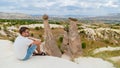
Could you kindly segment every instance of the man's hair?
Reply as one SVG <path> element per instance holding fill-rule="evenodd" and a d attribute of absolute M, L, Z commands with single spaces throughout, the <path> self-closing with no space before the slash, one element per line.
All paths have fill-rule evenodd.
<path fill-rule="evenodd" d="M 21 27 L 19 30 L 20 35 L 21 34 L 27 30 L 28 29 L 29 31 L 29 28 L 25 27 Z"/>

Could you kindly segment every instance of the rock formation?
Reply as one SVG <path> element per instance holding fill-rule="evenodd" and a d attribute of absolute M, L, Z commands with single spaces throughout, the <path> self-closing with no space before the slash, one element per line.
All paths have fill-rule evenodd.
<path fill-rule="evenodd" d="M 77 19 L 71 18 L 69 18 L 69 22 L 70 20 L 69 24 L 68 28 L 69 26 L 68 31 L 67 29 L 64 33 L 64 36 L 62 46 L 63 52 L 70 56 L 72 58 L 79 56 L 82 54 L 82 49 L 81 44 L 80 37 L 78 33 L 77 24 Z"/>
<path fill-rule="evenodd" d="M 43 16 L 44 25 L 45 37 L 44 36 L 45 40 L 45 50 L 47 53 L 47 54 L 58 57 L 61 57 L 62 54 L 61 53 L 60 49 L 59 49 L 55 40 L 51 31 L 50 26 L 48 22 L 48 16 L 46 15 Z"/>

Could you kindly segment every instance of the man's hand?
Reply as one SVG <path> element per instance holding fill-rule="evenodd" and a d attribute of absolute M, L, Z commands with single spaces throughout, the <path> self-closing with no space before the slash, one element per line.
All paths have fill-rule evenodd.
<path fill-rule="evenodd" d="M 32 38 L 34 37 L 29 37 L 29 39 L 33 40 L 33 43 L 31 44 L 40 45 L 41 44 L 41 40 L 40 39 Z"/>
<path fill-rule="evenodd" d="M 32 42 L 34 43 L 32 44 L 40 45 L 41 43 L 41 41 L 36 40 Z"/>

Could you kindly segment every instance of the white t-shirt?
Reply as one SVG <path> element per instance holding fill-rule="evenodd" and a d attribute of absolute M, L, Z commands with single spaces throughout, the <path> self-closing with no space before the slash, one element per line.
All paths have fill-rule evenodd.
<path fill-rule="evenodd" d="M 33 40 L 26 38 L 28 37 L 24 37 L 20 35 L 15 39 L 14 45 L 15 49 L 15 54 L 18 59 L 24 59 L 25 55 L 26 57 L 27 51 L 27 50 L 29 46 L 33 41 Z"/>

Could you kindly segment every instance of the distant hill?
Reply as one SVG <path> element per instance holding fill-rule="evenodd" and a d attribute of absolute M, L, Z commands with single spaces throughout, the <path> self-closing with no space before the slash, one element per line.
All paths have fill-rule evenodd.
<path fill-rule="evenodd" d="M 61 20 L 66 20 L 70 17 L 76 18 L 82 20 L 80 19 L 85 20 L 97 20 L 111 22 L 120 22 L 120 13 L 113 13 L 115 14 L 111 14 L 104 16 L 100 16 L 92 17 L 85 15 L 49 15 L 49 19 L 52 20 L 58 20 L 56 21 Z M 42 19 L 42 15 L 31 15 L 20 13 L 10 13 L 0 12 L 0 19 L 35 19 L 39 20 Z"/>
<path fill-rule="evenodd" d="M 31 15 L 20 13 L 10 13 L 0 12 L 0 19 L 34 19 L 38 20 L 42 19 L 42 15 Z M 50 15 L 49 18 L 51 20 L 59 20 L 64 19 L 64 16 Z"/>
<path fill-rule="evenodd" d="M 91 20 L 102 20 L 115 21 L 120 21 L 120 13 L 113 13 L 115 14 L 110 14 L 105 16 L 101 16 L 91 17 L 82 18 L 84 19 Z"/>
<path fill-rule="evenodd" d="M 32 16 L 30 15 L 25 14 L 21 13 L 8 13 L 0 12 L 0 19 L 32 19 Z"/>

